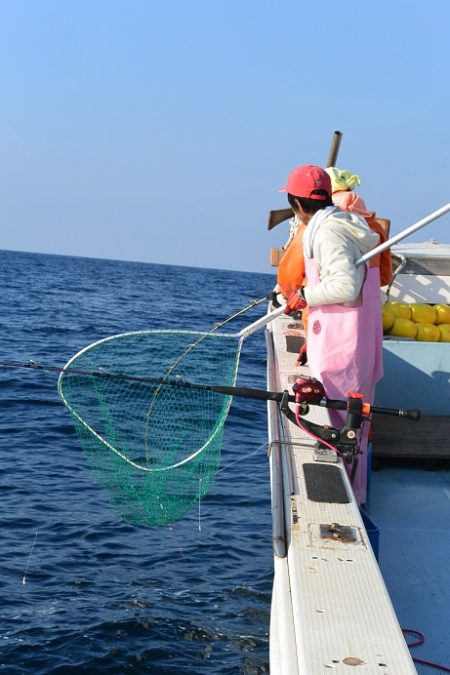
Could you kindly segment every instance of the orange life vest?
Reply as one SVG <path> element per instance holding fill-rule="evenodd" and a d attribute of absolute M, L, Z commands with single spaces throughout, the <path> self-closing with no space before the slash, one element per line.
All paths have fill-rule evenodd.
<path fill-rule="evenodd" d="M 280 261 L 278 266 L 277 283 L 281 293 L 286 299 L 292 292 L 297 290 L 306 283 L 305 263 L 303 249 L 303 235 L 306 226 L 301 222 L 293 238 Z M 308 309 L 307 307 L 302 310 L 302 320 L 305 331 L 307 331 L 307 323 Z"/>
<path fill-rule="evenodd" d="M 292 292 L 297 290 L 305 283 L 305 264 L 303 250 L 303 234 L 306 226 L 301 222 L 293 238 L 281 259 L 278 266 L 277 281 L 280 291 L 286 299 Z"/>

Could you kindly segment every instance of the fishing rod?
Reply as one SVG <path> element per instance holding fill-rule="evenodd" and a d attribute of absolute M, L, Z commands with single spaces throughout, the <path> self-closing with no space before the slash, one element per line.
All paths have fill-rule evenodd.
<path fill-rule="evenodd" d="M 192 343 L 186 349 L 170 366 L 167 371 L 166 376 L 170 376 L 169 375 L 186 355 L 201 343 L 206 338 L 228 323 L 249 310 L 265 301 L 271 300 L 273 296 L 273 291 L 270 292 L 258 299 L 252 300 L 249 304 L 235 312 L 223 320 L 218 322 L 207 332 L 203 333 Z"/>
<path fill-rule="evenodd" d="M 56 373 L 64 375 L 70 375 L 117 381 L 126 381 L 155 386 L 167 386 L 179 388 L 196 389 L 231 396 L 236 396 L 260 400 L 281 402 L 284 393 L 245 387 L 239 387 L 220 385 L 196 383 L 188 381 L 178 376 L 171 378 L 159 378 L 151 376 L 142 376 L 123 373 L 111 372 L 102 367 L 95 370 L 91 370 L 68 367 L 64 367 L 39 363 L 34 360 L 25 363 L 14 361 L 0 361 L 0 367 L 5 368 L 36 370 Z M 290 394 L 289 401 L 295 401 L 295 396 Z"/>
<path fill-rule="evenodd" d="M 258 299 L 251 300 L 248 305 L 236 311 L 225 319 L 214 324 L 213 328 L 209 331 L 208 335 L 217 330 L 226 324 L 249 310 L 265 301 L 271 299 L 273 291 L 272 291 Z"/>
<path fill-rule="evenodd" d="M 318 405 L 324 407 L 341 410 L 348 410 L 348 405 L 345 401 L 326 398 L 324 393 L 319 397 L 310 397 L 304 400 L 299 398 L 298 387 L 294 386 L 294 394 L 290 394 L 286 391 L 280 392 L 248 387 L 242 387 L 214 384 L 194 383 L 179 377 L 165 379 L 151 376 L 143 376 L 112 372 L 100 367 L 95 370 L 62 367 L 48 364 L 42 364 L 30 359 L 27 363 L 12 361 L 0 361 L 0 367 L 52 372 L 60 374 L 112 380 L 117 381 L 128 381 L 152 386 L 158 385 L 207 391 L 224 395 L 267 401 L 274 401 L 279 403 L 294 402 L 302 407 L 302 414 L 307 414 L 309 405 Z M 420 410 L 393 409 L 373 406 L 364 403 L 363 413 L 366 417 L 371 413 L 397 416 L 417 421 L 420 417 Z M 301 378 L 301 381 L 312 382 L 311 378 Z"/>

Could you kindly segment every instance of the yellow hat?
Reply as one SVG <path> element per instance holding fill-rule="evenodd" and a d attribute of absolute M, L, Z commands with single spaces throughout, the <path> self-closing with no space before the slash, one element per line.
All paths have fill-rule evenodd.
<path fill-rule="evenodd" d="M 335 167 L 329 167 L 325 169 L 329 175 L 331 179 L 333 193 L 338 191 L 347 190 L 352 190 L 361 183 L 360 177 L 347 170 L 342 170 Z"/>

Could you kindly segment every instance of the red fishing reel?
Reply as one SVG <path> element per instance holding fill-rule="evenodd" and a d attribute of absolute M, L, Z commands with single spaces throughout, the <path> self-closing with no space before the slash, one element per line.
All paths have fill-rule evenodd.
<path fill-rule="evenodd" d="M 294 424 L 300 427 L 318 441 L 335 450 L 351 468 L 351 478 L 355 475 L 357 464 L 357 457 L 360 451 L 358 439 L 360 430 L 364 422 L 368 420 L 373 413 L 392 415 L 416 420 L 420 419 L 420 411 L 414 410 L 391 409 L 376 407 L 364 401 L 364 395 L 358 392 L 348 392 L 346 400 L 335 400 L 327 398 L 324 386 L 318 379 L 306 377 L 299 377 L 293 385 L 293 396 L 286 391 L 281 399 L 280 408 L 284 415 Z M 320 425 L 304 418 L 308 413 L 311 405 L 329 408 L 346 412 L 346 418 L 342 428 L 338 429 L 327 425 Z M 295 412 L 289 406 L 290 401 L 296 404 Z"/>
<path fill-rule="evenodd" d="M 295 400 L 296 404 L 303 403 L 319 404 L 322 399 L 327 398 L 323 384 L 318 380 L 314 378 L 304 377 L 298 377 L 292 388 L 295 395 Z"/>

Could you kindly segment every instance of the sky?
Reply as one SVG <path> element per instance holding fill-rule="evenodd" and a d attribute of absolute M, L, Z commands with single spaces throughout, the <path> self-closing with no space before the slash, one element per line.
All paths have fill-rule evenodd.
<path fill-rule="evenodd" d="M 450 39 L 450 2 L 446 0 L 408 1 L 382 0 L 354 3 L 259 0 L 0 0 L 0 248 L 5 249 L 270 273 L 269 251 L 287 240 L 287 223 L 267 231 L 268 210 L 287 207 L 286 196 L 278 191 L 292 168 L 303 163 L 325 165 L 334 130 L 344 132 L 337 164 L 362 176 L 358 191 L 370 209 L 391 220 L 393 235 L 450 202 Z M 410 241 L 434 240 L 449 244 L 450 215 L 446 215 L 413 236 Z"/>

